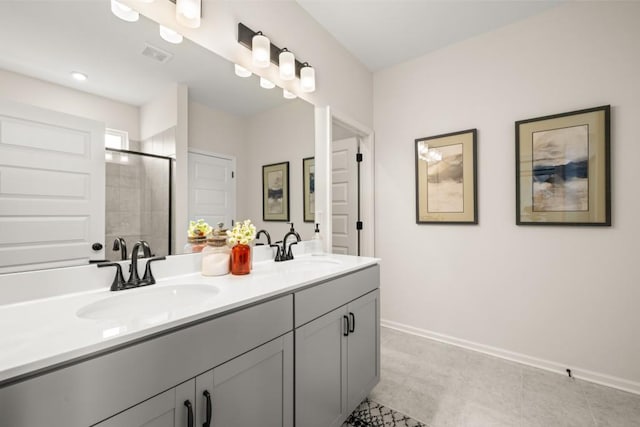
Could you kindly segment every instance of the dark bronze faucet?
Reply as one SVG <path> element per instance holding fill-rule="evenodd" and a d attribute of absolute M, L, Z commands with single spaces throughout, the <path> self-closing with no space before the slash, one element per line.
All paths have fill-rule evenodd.
<path fill-rule="evenodd" d="M 156 283 L 151 270 L 151 263 L 155 261 L 167 259 L 164 257 L 152 257 L 151 249 L 146 241 L 138 241 L 134 246 L 132 250 L 130 267 L 130 274 L 129 278 L 126 282 L 123 276 L 121 264 L 106 262 L 97 264 L 98 267 L 116 267 L 116 273 L 110 289 L 112 291 L 118 291 L 141 286 L 151 285 Z M 139 277 L 137 265 L 140 247 L 143 251 L 143 258 L 149 258 L 146 263 L 144 275 L 142 279 Z"/>
<path fill-rule="evenodd" d="M 125 239 L 119 236 L 114 239 L 112 250 L 116 251 L 120 250 L 121 260 L 126 260 L 128 259 L 126 243 Z"/>
<path fill-rule="evenodd" d="M 262 229 L 257 232 L 255 240 L 256 239 L 257 241 L 263 233 L 266 237 L 267 241 L 267 245 L 271 246 L 271 243 L 272 245 L 270 234 L 264 229 Z M 263 244 L 261 243 L 256 243 L 256 246 L 261 245 Z"/>
<path fill-rule="evenodd" d="M 296 244 L 301 241 L 300 235 L 295 231 L 293 222 L 289 223 L 286 223 L 290 225 L 290 229 L 285 235 L 282 241 L 282 248 L 276 256 L 275 261 L 285 261 L 294 259 L 292 251 L 292 246 Z M 287 241 L 290 236 L 294 236 L 297 241 L 290 243 L 287 251 Z"/>

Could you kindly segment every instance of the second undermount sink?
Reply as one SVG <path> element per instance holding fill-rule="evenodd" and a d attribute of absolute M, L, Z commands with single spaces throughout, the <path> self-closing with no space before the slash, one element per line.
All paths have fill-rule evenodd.
<path fill-rule="evenodd" d="M 159 316 L 165 318 L 176 312 L 205 305 L 220 292 L 215 286 L 198 284 L 184 284 L 172 286 L 153 286 L 137 289 L 121 291 L 107 298 L 93 302 L 79 309 L 76 314 L 79 318 L 99 320 L 124 320 L 136 318 L 142 319 Z"/>

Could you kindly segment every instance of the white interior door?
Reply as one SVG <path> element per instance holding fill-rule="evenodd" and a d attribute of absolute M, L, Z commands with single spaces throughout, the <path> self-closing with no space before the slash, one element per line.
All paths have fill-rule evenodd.
<path fill-rule="evenodd" d="M 235 216 L 235 196 L 234 163 L 232 159 L 212 156 L 193 152 L 189 152 L 188 156 L 189 192 L 189 220 L 203 219 L 213 227 L 219 222 L 223 222 L 226 227 L 230 227 Z"/>
<path fill-rule="evenodd" d="M 358 184 L 356 155 L 358 150 L 358 141 L 356 137 L 332 141 L 332 253 L 358 255 L 358 233 L 356 227 L 356 223 L 358 219 Z"/>
<path fill-rule="evenodd" d="M 94 242 L 104 246 L 105 222 L 105 156 L 104 151 L 105 127 L 103 123 L 0 99 L 0 273 L 85 264 L 91 259 L 104 259 L 104 248 L 93 250 Z"/>

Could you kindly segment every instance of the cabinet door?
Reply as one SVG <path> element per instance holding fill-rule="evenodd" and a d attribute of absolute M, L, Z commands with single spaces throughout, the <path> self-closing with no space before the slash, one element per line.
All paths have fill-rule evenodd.
<path fill-rule="evenodd" d="M 346 373 L 347 338 L 345 334 L 345 326 L 346 306 L 343 306 L 295 330 L 296 363 L 295 374 L 296 409 L 295 413 L 296 427 L 327 427 L 340 426 L 347 414 L 346 385 L 347 378 Z"/>
<path fill-rule="evenodd" d="M 291 332 L 283 336 L 254 349 L 201 375 L 196 378 L 197 417 L 196 425 L 205 425 L 207 400 L 204 391 L 209 391 L 211 398 L 212 419 L 211 427 L 245 427 L 249 426 L 272 427 L 293 427 L 293 336 Z"/>
<path fill-rule="evenodd" d="M 102 422 L 95 425 L 97 427 L 190 427 L 188 423 L 189 417 L 188 401 L 194 411 L 194 388 L 195 384 L 194 380 L 190 380 L 176 387 L 149 399 Z"/>
<path fill-rule="evenodd" d="M 348 338 L 347 388 L 348 402 L 348 411 L 355 409 L 379 381 L 380 348 L 379 343 L 379 289 L 365 295 L 349 303 L 347 308 L 350 319 L 350 332 Z"/>

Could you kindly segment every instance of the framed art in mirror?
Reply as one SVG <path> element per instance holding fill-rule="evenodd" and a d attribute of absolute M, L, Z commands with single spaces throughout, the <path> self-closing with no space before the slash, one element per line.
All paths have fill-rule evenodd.
<path fill-rule="evenodd" d="M 289 221 L 289 161 L 275 164 L 265 165 L 262 168 L 263 200 L 263 221 Z"/>
<path fill-rule="evenodd" d="M 478 224 L 477 205 L 477 162 L 476 157 L 477 129 L 470 129 L 462 131 L 417 139 L 415 140 L 416 202 L 416 223 L 421 224 L 437 223 L 442 224 Z"/>
<path fill-rule="evenodd" d="M 303 212 L 304 222 L 314 222 L 315 214 L 315 157 L 303 158 Z"/>
<path fill-rule="evenodd" d="M 516 225 L 558 225 L 611 226 L 610 151 L 610 105 L 593 108 L 524 120 L 515 122 L 516 140 Z"/>

